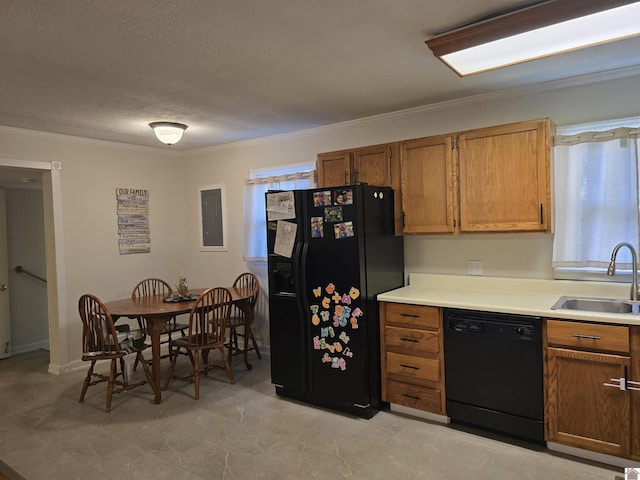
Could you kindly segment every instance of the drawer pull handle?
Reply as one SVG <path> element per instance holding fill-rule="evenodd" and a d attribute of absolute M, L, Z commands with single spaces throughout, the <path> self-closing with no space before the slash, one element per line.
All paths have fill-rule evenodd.
<path fill-rule="evenodd" d="M 626 383 L 626 379 L 623 377 L 619 378 L 611 378 L 610 381 L 613 382 L 618 382 L 613 384 L 609 383 L 605 383 L 602 385 L 609 387 L 613 387 L 619 389 L 623 391 L 627 390 Z"/>
<path fill-rule="evenodd" d="M 410 342 L 419 343 L 419 340 L 411 338 L 400 337 L 402 341 Z"/>
<path fill-rule="evenodd" d="M 407 317 L 415 318 L 419 318 L 419 315 L 415 314 L 413 314 L 401 313 L 400 316 Z"/>
<path fill-rule="evenodd" d="M 601 337 L 597 336 L 588 335 L 576 334 L 572 334 L 573 337 L 578 338 L 584 339 L 601 340 Z"/>
<path fill-rule="evenodd" d="M 405 397 L 415 400 L 420 400 L 421 398 L 417 396 L 412 395 L 403 393 L 402 396 Z"/>
<path fill-rule="evenodd" d="M 419 370 L 419 367 L 411 366 L 412 365 L 401 364 L 400 366 L 404 368 L 414 369 L 415 370 Z"/>

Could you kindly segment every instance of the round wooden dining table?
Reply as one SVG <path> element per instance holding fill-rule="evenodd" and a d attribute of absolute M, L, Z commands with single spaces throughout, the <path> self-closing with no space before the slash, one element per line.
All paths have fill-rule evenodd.
<path fill-rule="evenodd" d="M 128 298 L 106 302 L 105 305 L 115 321 L 122 316 L 131 318 L 142 317 L 146 319 L 147 327 L 147 334 L 151 339 L 152 359 L 152 388 L 154 392 L 156 405 L 161 403 L 160 368 L 161 353 L 160 348 L 160 336 L 167 323 L 173 316 L 190 312 L 196 300 L 173 302 L 165 301 L 166 295 L 155 295 L 133 298 Z M 225 287 L 230 291 L 233 303 L 242 309 L 253 293 L 249 288 Z M 189 294 L 199 295 L 207 289 L 190 289 Z M 249 322 L 252 312 L 247 309 L 245 317 Z"/>

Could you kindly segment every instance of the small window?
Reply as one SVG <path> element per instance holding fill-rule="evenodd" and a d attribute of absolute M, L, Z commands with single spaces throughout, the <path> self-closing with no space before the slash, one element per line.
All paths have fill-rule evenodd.
<path fill-rule="evenodd" d="M 553 248 L 553 265 L 555 278 L 569 279 L 622 281 L 626 273 L 631 271 L 632 261 L 628 251 L 624 248 L 618 257 L 618 274 L 615 279 L 607 276 L 607 269 L 614 247 L 621 242 L 627 242 L 637 247 L 640 224 L 640 200 L 638 188 L 639 160 L 638 153 L 640 128 L 640 118 L 630 118 L 577 126 L 557 127 L 554 151 L 554 170 L 555 230 Z"/>
<path fill-rule="evenodd" d="M 214 185 L 199 187 L 200 228 L 200 251 L 227 251 L 225 211 L 225 198 L 224 185 Z"/>

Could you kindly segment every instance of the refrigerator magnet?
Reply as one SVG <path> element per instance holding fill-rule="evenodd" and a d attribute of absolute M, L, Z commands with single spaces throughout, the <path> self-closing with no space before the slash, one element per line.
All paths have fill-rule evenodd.
<path fill-rule="evenodd" d="M 320 297 L 321 293 L 321 287 L 317 287 L 312 290 L 314 295 L 316 298 Z"/>
<path fill-rule="evenodd" d="M 349 295 L 353 300 L 357 299 L 360 295 L 360 291 L 356 288 L 355 287 L 351 287 L 349 291 Z"/>
<path fill-rule="evenodd" d="M 353 204 L 353 193 L 352 189 L 339 189 L 333 191 L 334 197 L 334 205 L 349 205 Z"/>
<path fill-rule="evenodd" d="M 351 221 L 347 221 L 349 222 L 336 223 L 334 226 L 335 239 L 340 239 L 352 237 L 354 236 L 353 225 Z"/>
<path fill-rule="evenodd" d="M 331 196 L 331 191 L 321 191 L 319 192 L 314 192 L 313 197 L 314 207 L 328 206 L 332 205 Z"/>
<path fill-rule="evenodd" d="M 325 287 L 325 291 L 330 295 L 334 293 L 335 289 L 335 284 L 331 283 L 330 283 Z"/>
<path fill-rule="evenodd" d="M 311 237 L 314 238 L 322 238 L 324 233 L 323 228 L 323 218 L 321 217 L 311 217 Z"/>
<path fill-rule="evenodd" d="M 338 206 L 334 206 L 330 207 L 324 207 L 324 218 L 325 222 L 340 222 L 343 220 L 343 216 L 342 207 Z"/>

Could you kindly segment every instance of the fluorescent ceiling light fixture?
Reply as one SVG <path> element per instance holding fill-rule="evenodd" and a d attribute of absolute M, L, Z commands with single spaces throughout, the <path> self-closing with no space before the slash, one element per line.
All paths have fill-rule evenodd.
<path fill-rule="evenodd" d="M 640 3 L 621 0 L 553 0 L 463 27 L 437 36 L 425 42 L 432 52 L 460 76 L 469 75 L 544 57 L 640 35 Z"/>
<path fill-rule="evenodd" d="M 153 129 L 156 136 L 161 142 L 167 145 L 172 145 L 178 143 L 181 139 L 185 130 L 189 127 L 184 124 L 172 122 L 153 122 L 148 125 Z"/>

